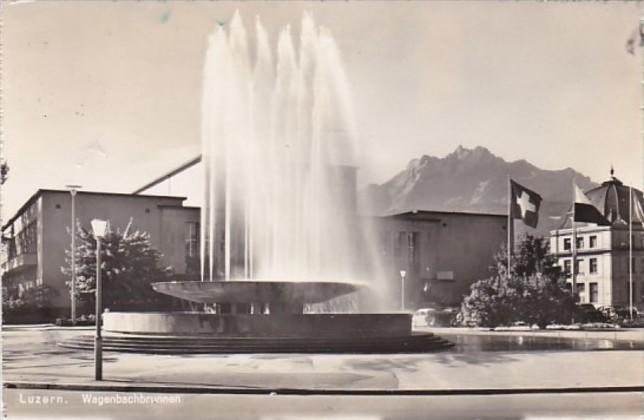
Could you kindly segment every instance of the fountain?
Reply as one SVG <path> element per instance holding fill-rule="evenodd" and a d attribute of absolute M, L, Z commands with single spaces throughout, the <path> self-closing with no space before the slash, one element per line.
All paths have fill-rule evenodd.
<path fill-rule="evenodd" d="M 255 25 L 255 43 L 250 44 L 240 16 L 236 13 L 226 30 L 220 26 L 210 35 L 205 62 L 202 104 L 202 156 L 205 184 L 200 227 L 201 281 L 154 283 L 153 290 L 201 305 L 203 312 L 139 313 L 111 312 L 104 314 L 104 350 L 166 352 L 380 352 L 421 351 L 450 347 L 450 343 L 430 333 L 412 333 L 410 313 L 362 313 L 339 311 L 333 303 L 344 296 L 356 300 L 374 286 L 379 272 L 367 223 L 358 217 L 356 204 L 357 148 L 349 86 L 335 41 L 325 28 L 318 28 L 309 14 L 303 17 L 297 49 L 288 26 L 280 31 L 274 60 L 266 31 L 258 18 Z M 89 338 L 78 338 L 62 345 L 92 348 Z"/>

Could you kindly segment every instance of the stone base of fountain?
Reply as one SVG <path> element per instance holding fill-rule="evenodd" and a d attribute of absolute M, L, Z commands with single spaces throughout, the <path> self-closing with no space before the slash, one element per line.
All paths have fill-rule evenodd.
<path fill-rule="evenodd" d="M 242 314 L 218 314 L 187 312 L 165 313 L 138 313 L 111 312 L 103 314 L 103 330 L 109 333 L 172 335 L 230 337 L 288 337 L 311 338 L 317 337 L 336 338 L 367 337 L 399 337 L 411 335 L 411 315 L 402 313 L 382 314 L 351 314 L 347 313 L 327 314 L 278 314 L 264 315 Z"/>
<path fill-rule="evenodd" d="M 244 353 L 257 352 L 280 353 L 300 352 L 311 353 L 371 353 L 416 352 L 445 349 L 453 344 L 430 333 L 412 333 L 410 313 L 302 313 L 305 304 L 318 303 L 359 290 L 361 285 L 338 282 L 309 282 L 227 281 L 223 282 L 170 282 L 152 284 L 156 291 L 195 302 L 227 308 L 228 313 L 184 312 L 154 312 L 144 313 L 108 312 L 103 314 L 104 350 L 166 354 L 207 353 Z M 59 344 L 64 347 L 89 350 L 93 349 L 93 338 L 89 335 L 78 337 Z M 254 311 L 253 307 L 266 310 Z"/>
<path fill-rule="evenodd" d="M 178 336 L 119 334 L 110 333 L 103 336 L 103 351 L 156 354 L 225 354 L 248 353 L 359 353 L 364 354 L 415 353 L 444 350 L 453 347 L 452 343 L 430 333 L 416 333 L 401 337 L 341 338 L 319 338 L 309 337 L 305 338 L 289 337 L 236 337 Z M 58 343 L 61 347 L 79 350 L 93 351 L 94 341 L 93 335 L 84 335 Z"/>

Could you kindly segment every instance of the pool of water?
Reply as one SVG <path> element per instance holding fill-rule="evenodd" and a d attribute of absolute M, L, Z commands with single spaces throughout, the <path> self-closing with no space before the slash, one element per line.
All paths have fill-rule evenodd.
<path fill-rule="evenodd" d="M 618 340 L 599 338 L 579 338 L 544 336 L 523 335 L 519 334 L 505 335 L 495 335 L 448 334 L 440 333 L 441 336 L 455 344 L 451 351 L 464 352 L 522 351 L 584 350 L 588 351 L 609 350 L 644 350 L 644 342 L 632 340 Z"/>

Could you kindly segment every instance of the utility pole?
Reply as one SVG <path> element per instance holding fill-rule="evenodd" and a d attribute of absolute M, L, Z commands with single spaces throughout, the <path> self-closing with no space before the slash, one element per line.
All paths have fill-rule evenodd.
<path fill-rule="evenodd" d="M 75 198 L 78 189 L 83 187 L 79 185 L 67 185 L 71 195 L 71 289 L 70 293 L 71 309 L 71 319 L 72 325 L 76 326 L 76 300 L 77 302 L 76 295 L 77 295 L 76 288 L 76 252 L 75 241 L 76 233 L 75 229 L 76 225 L 75 204 Z"/>

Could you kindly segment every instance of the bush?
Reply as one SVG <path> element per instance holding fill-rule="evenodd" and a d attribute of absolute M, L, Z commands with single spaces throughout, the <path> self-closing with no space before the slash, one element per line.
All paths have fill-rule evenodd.
<path fill-rule="evenodd" d="M 472 285 L 470 294 L 465 298 L 461 307 L 462 324 L 480 326 L 493 328 L 499 326 L 523 322 L 529 325 L 537 324 L 541 329 L 552 323 L 570 323 L 575 308 L 572 296 L 563 286 L 534 276 L 524 279 L 495 277 L 479 281 Z"/>
<path fill-rule="evenodd" d="M 7 293 L 6 298 L 4 295 L 2 307 L 4 314 L 10 314 L 13 312 L 30 311 L 32 310 L 43 309 L 47 307 L 51 299 L 59 294 L 57 290 L 47 285 L 38 285 L 24 291 L 19 295 L 16 293 Z"/>
<path fill-rule="evenodd" d="M 131 232 L 131 222 L 124 230 L 108 231 L 102 241 L 101 254 L 101 265 L 103 288 L 103 305 L 112 309 L 124 309 L 129 310 L 141 308 L 151 309 L 159 305 L 168 305 L 168 298 L 156 293 L 151 286 L 153 282 L 169 280 L 172 273 L 171 268 L 159 266 L 162 254 L 151 245 L 149 233 L 137 231 Z M 96 282 L 96 242 L 91 232 L 79 225 L 77 229 L 76 264 L 76 287 L 80 303 L 89 308 L 94 306 Z M 67 265 L 61 268 L 64 274 L 71 276 L 71 252 L 67 250 Z"/>
<path fill-rule="evenodd" d="M 527 235 L 520 244 L 517 254 L 512 260 L 513 264 L 508 271 L 506 251 L 503 246 L 495 257 L 496 265 L 493 269 L 493 276 L 487 279 L 477 281 L 471 285 L 470 294 L 463 299 L 459 318 L 463 325 L 472 326 L 494 327 L 522 322 L 531 325 L 536 324 L 543 328 L 552 323 L 567 323 L 571 321 L 575 310 L 574 299 L 566 288 L 564 278 L 558 268 L 554 266 L 554 259 L 549 256 L 547 242 L 543 239 Z"/>
<path fill-rule="evenodd" d="M 47 285 L 38 285 L 24 291 L 19 295 L 16 288 L 11 288 L 3 296 L 3 301 L 2 306 L 4 323 L 28 323 L 50 321 L 52 312 L 49 307 L 51 299 L 59 294 L 57 290 Z"/>

